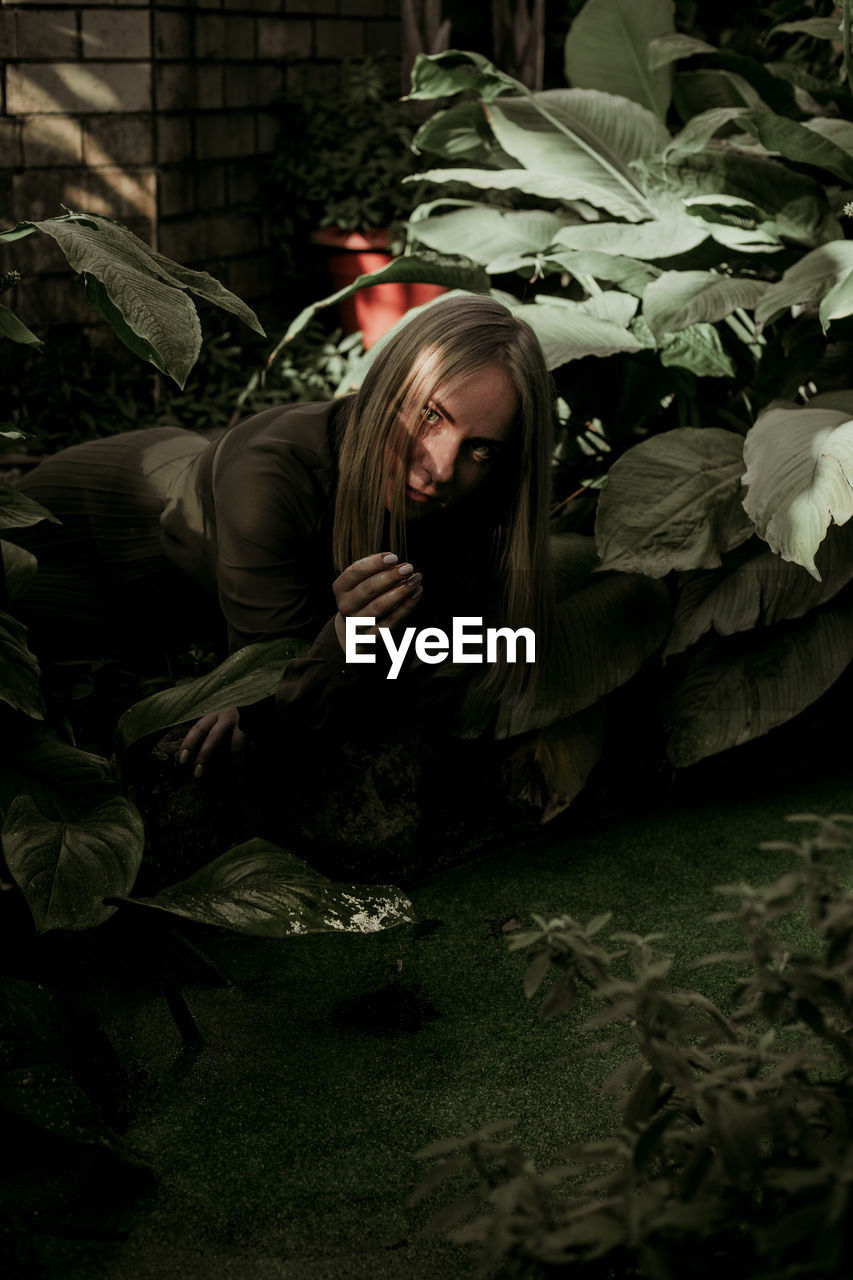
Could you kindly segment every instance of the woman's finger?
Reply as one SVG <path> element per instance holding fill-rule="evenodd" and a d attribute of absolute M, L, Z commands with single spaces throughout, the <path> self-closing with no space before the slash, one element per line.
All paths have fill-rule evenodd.
<path fill-rule="evenodd" d="M 413 610 L 423 593 L 423 588 L 418 584 L 407 593 L 406 597 L 382 617 L 378 625 L 391 629 L 399 625 Z"/>
<path fill-rule="evenodd" d="M 235 709 L 233 715 L 229 712 L 219 713 L 216 718 L 216 723 L 209 729 L 204 741 L 199 748 L 197 755 L 194 776 L 199 777 L 204 768 L 219 749 L 230 744 L 237 718 Z"/>
<path fill-rule="evenodd" d="M 419 580 L 420 575 L 415 575 L 412 565 L 407 562 L 389 571 L 372 575 L 361 582 L 351 590 L 337 596 L 339 610 L 346 616 L 376 616 L 398 601 L 412 579 Z"/>
<path fill-rule="evenodd" d="M 398 557 L 392 553 L 378 552 L 355 562 L 346 568 L 334 582 L 333 587 L 336 597 L 349 592 L 356 588 L 367 579 L 376 574 L 387 570 L 398 564 Z"/>
<path fill-rule="evenodd" d="M 190 762 L 194 757 L 199 747 L 216 721 L 218 713 L 209 713 L 204 715 L 195 723 L 182 740 L 179 758 L 179 764 L 183 765 Z"/>

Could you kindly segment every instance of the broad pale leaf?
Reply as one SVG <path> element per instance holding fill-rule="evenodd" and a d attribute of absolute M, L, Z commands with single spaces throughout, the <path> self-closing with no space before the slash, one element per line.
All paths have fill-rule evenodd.
<path fill-rule="evenodd" d="M 40 671 L 37 659 L 27 646 L 27 629 L 19 620 L 4 612 L 0 612 L 0 702 L 17 711 L 39 720 L 44 718 L 45 706 L 40 686 Z"/>
<path fill-rule="evenodd" d="M 272 364 L 285 345 L 304 329 L 320 310 L 344 300 L 360 290 L 376 284 L 421 282 L 442 285 L 450 289 L 460 289 L 475 292 L 487 292 L 489 287 L 489 275 L 478 265 L 411 255 L 397 258 L 379 270 L 361 275 L 350 285 L 305 308 L 295 319 L 268 358 L 268 365 Z"/>
<path fill-rule="evenodd" d="M 183 387 L 201 348 L 201 332 L 197 314 L 192 301 L 182 289 L 176 289 L 154 275 L 144 255 L 131 243 L 118 242 L 87 222 L 53 219 L 34 224 L 57 242 L 74 270 L 92 276 L 102 284 L 110 301 L 120 314 L 124 323 L 152 352 L 157 366 Z M 116 333 L 124 340 L 124 330 L 121 326 Z M 108 309 L 104 317 L 110 319 L 111 313 Z"/>
<path fill-rule="evenodd" d="M 842 605 L 829 605 L 800 620 L 781 624 L 765 632 L 729 638 L 690 658 L 685 673 L 673 691 L 666 713 L 668 725 L 668 755 L 675 767 L 687 767 L 707 757 L 754 739 L 794 717 L 823 694 L 848 666 L 853 648 L 853 602 Z"/>
<path fill-rule="evenodd" d="M 846 183 L 853 183 L 853 158 L 829 137 L 818 134 L 799 123 L 764 109 L 746 112 L 738 121 L 740 127 L 749 131 L 770 151 L 776 151 L 789 160 L 823 168 Z"/>
<path fill-rule="evenodd" d="M 548 726 L 541 731 L 536 741 L 534 759 L 541 771 L 547 794 L 547 799 L 541 818 L 542 823 L 546 823 L 565 810 L 583 789 L 592 770 L 601 757 L 604 741 L 604 706 L 600 703 L 579 713 Z"/>
<path fill-rule="evenodd" d="M 7 307 L 0 305 L 0 337 L 4 337 L 18 343 L 39 346 L 43 346 L 42 341 Z"/>
<path fill-rule="evenodd" d="M 579 304 L 584 312 L 590 315 L 616 324 L 620 327 L 627 329 L 637 313 L 639 305 L 638 299 L 632 295 L 617 289 L 612 289 L 594 294 Z"/>
<path fill-rule="evenodd" d="M 754 531 L 740 504 L 741 477 L 744 471 L 741 436 L 718 428 L 676 428 L 635 445 L 613 464 L 599 500 L 596 519 L 596 540 L 603 568 L 643 573 L 658 579 L 673 570 L 718 567 L 723 553 L 743 543 Z"/>
<path fill-rule="evenodd" d="M 826 332 L 833 320 L 845 318 L 853 313 L 853 270 L 837 282 L 826 294 L 820 302 L 819 311 L 819 317 L 823 331 Z"/>
<path fill-rule="evenodd" d="M 250 935 L 280 938 L 316 932 L 377 932 L 415 919 L 411 901 L 395 886 L 371 886 L 333 883 L 288 851 L 259 837 L 233 848 L 185 880 L 151 898 L 125 899 L 129 903 Z"/>
<path fill-rule="evenodd" d="M 717 52 L 716 47 L 701 40 L 679 32 L 672 33 L 656 37 L 649 41 L 647 59 L 650 71 L 654 71 L 673 62 L 698 55 Z"/>
<path fill-rule="evenodd" d="M 663 335 L 659 344 L 659 355 L 661 363 L 665 368 L 672 366 L 686 368 L 698 376 L 719 377 L 735 377 L 735 366 L 724 349 L 717 329 L 712 324 L 694 324 L 683 330 Z"/>
<path fill-rule="evenodd" d="M 413 145 L 417 151 L 438 155 L 445 159 L 457 162 L 465 160 L 474 165 L 493 164 L 496 150 L 481 102 L 463 101 L 435 113 L 421 126 L 415 137 Z"/>
<path fill-rule="evenodd" d="M 6 591 L 9 600 L 15 600 L 25 592 L 35 576 L 38 564 L 35 556 L 26 549 L 6 540 L 0 539 L 0 553 L 2 557 Z"/>
<path fill-rule="evenodd" d="M 588 356 L 604 357 L 620 352 L 634 352 L 644 349 L 643 344 L 626 328 L 612 321 L 590 314 L 583 304 L 564 300 L 549 299 L 541 302 L 520 305 L 514 308 L 515 314 L 528 323 L 537 335 L 544 352 L 548 368 L 554 369 L 570 361 Z"/>
<path fill-rule="evenodd" d="M 28 527 L 45 520 L 55 523 L 61 523 L 47 509 L 19 490 L 4 482 L 0 482 L 0 529 L 8 529 Z"/>
<path fill-rule="evenodd" d="M 592 90 L 568 90 L 551 90 L 524 97 L 506 97 L 488 107 L 488 118 L 499 145 L 528 170 L 561 183 L 567 198 L 583 198 L 615 215 L 633 221 L 650 216 L 651 210 L 629 165 L 636 159 L 663 153 L 670 136 L 653 114 L 632 102 Z"/>
<path fill-rule="evenodd" d="M 488 269 L 490 263 L 501 256 L 511 254 L 533 255 L 544 251 L 552 242 L 554 236 L 565 224 L 565 218 L 545 211 L 505 211 L 484 206 L 456 210 L 409 224 L 409 239 L 441 253 L 464 256 Z"/>
<path fill-rule="evenodd" d="M 684 153 L 688 154 L 704 149 L 712 137 L 723 127 L 744 114 L 747 108 L 740 106 L 733 107 L 716 107 L 701 112 L 691 118 L 685 126 L 672 140 L 666 154 Z"/>
<path fill-rule="evenodd" d="M 472 91 L 486 102 L 508 89 L 519 89 L 519 83 L 498 69 L 485 57 L 475 52 L 451 50 L 433 55 L 418 54 L 412 67 L 410 99 L 421 100 L 450 97 L 461 92 Z"/>
<path fill-rule="evenodd" d="M 839 18 L 815 18 L 805 20 L 786 22 L 774 25 L 768 33 L 768 37 L 777 33 L 802 34 L 810 36 L 814 38 L 840 42 L 841 38 L 841 22 Z"/>
<path fill-rule="evenodd" d="M 658 277 L 660 269 L 632 258 L 620 255 L 612 255 L 591 250 L 567 250 L 556 253 L 552 252 L 547 254 L 542 263 L 543 268 L 546 272 L 555 270 L 564 271 L 581 281 L 586 277 L 611 282 L 637 297 L 641 297 L 649 283 Z"/>
<path fill-rule="evenodd" d="M 841 410 L 799 408 L 771 408 L 761 414 L 744 441 L 745 473 L 743 479 L 748 490 L 743 503 L 759 534 L 782 559 L 800 564 L 820 582 L 815 555 L 831 521 L 843 525 L 853 514 L 853 420 Z"/>
<path fill-rule="evenodd" d="M 202 715 L 235 706 L 248 706 L 273 693 L 279 682 L 286 662 L 303 654 L 309 647 L 305 641 L 288 638 L 281 638 L 248 645 L 231 655 L 213 671 L 154 694 L 133 705 L 119 720 L 117 728 L 117 750 L 121 753 L 143 738 Z"/>
<path fill-rule="evenodd" d="M 660 338 L 664 333 L 684 329 L 696 322 L 714 323 L 740 308 L 752 309 L 767 287 L 764 282 L 700 271 L 672 271 L 664 273 L 648 287 L 643 297 L 643 313 L 656 338 Z"/>
<path fill-rule="evenodd" d="M 853 242 L 840 239 L 814 249 L 789 268 L 777 283 L 769 286 L 755 310 L 756 322 L 763 325 L 779 312 L 786 311 L 794 305 L 819 302 L 841 281 L 845 279 L 853 269 Z"/>
<path fill-rule="evenodd" d="M 100 924 L 114 913 L 115 907 L 104 905 L 104 898 L 126 895 L 132 888 L 141 862 L 144 840 L 143 822 L 136 808 L 124 797 L 115 797 L 78 818 L 66 821 L 45 818 L 29 796 L 20 796 L 12 803 L 2 829 L 3 848 L 10 871 L 26 899 L 39 933 L 54 929 L 80 930 Z"/>
<path fill-rule="evenodd" d="M 820 116 L 802 122 L 804 127 L 828 139 L 843 150 L 849 155 L 853 156 L 853 122 L 839 118 L 827 116 Z"/>
<path fill-rule="evenodd" d="M 51 818 L 73 818 L 117 795 L 117 783 L 105 759 L 72 746 L 58 738 L 42 723 L 20 717 L 0 744 L 0 817 L 6 814 L 13 801 L 23 794 L 30 796 L 44 815 Z"/>
<path fill-rule="evenodd" d="M 517 699 L 501 703 L 494 732 L 498 739 L 544 727 L 582 711 L 631 678 L 663 642 L 669 629 L 671 613 L 669 595 L 664 585 L 644 576 L 628 574 L 600 575 L 593 575 L 582 589 L 563 599 L 557 606 L 555 631 L 551 651 L 541 666 L 536 696 L 530 705 L 520 708 Z M 481 733 L 493 716 L 493 705 L 471 689 L 460 711 L 454 731 L 464 736 Z"/>
<path fill-rule="evenodd" d="M 783 560 L 761 544 L 744 558 L 738 557 L 737 562 L 710 573 L 691 574 L 682 587 L 674 613 L 673 628 L 666 649 L 666 655 L 680 652 L 694 644 L 710 630 L 720 635 L 730 635 L 802 616 L 831 599 L 853 578 L 853 522 L 842 527 L 832 526 L 815 556 L 822 581 L 817 581 L 801 566 Z"/>
<path fill-rule="evenodd" d="M 640 4 L 635 0 L 588 0 L 573 20 L 565 43 L 564 60 L 566 77 L 570 84 L 582 87 L 593 87 L 634 100 L 664 119 L 670 102 L 671 74 L 668 62 L 653 69 L 649 65 L 648 48 L 650 41 L 673 32 L 673 0 L 647 0 Z"/>
<path fill-rule="evenodd" d="M 706 240 L 710 233 L 700 220 L 683 214 L 679 217 L 660 218 L 634 224 L 604 222 L 566 227 L 556 233 L 553 243 L 573 250 L 601 252 L 641 259 L 664 259 L 689 252 Z"/>

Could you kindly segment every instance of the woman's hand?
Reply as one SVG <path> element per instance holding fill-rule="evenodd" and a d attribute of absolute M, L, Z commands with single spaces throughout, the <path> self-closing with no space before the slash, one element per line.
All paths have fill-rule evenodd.
<path fill-rule="evenodd" d="M 206 766 L 216 754 L 229 747 L 232 755 L 240 752 L 245 748 L 248 738 L 238 727 L 238 711 L 236 707 L 202 716 L 189 731 L 182 742 L 179 757 L 179 765 L 194 764 L 194 777 L 200 778 Z"/>
<path fill-rule="evenodd" d="M 336 633 L 342 648 L 345 648 L 345 618 L 350 617 L 375 617 L 377 626 L 396 627 L 409 615 L 422 595 L 421 574 L 415 573 L 410 563 L 398 564 L 396 555 L 380 552 L 362 559 L 349 566 L 332 584 L 338 607 L 338 613 L 335 620 Z"/>

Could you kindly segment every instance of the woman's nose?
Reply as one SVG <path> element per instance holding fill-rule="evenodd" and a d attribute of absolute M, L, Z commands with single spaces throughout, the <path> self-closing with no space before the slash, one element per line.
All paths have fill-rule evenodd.
<path fill-rule="evenodd" d="M 432 481 L 439 485 L 446 485 L 452 481 L 458 455 L 458 446 L 448 432 L 440 435 L 431 437 L 425 444 L 422 462 L 423 467 L 429 474 Z"/>

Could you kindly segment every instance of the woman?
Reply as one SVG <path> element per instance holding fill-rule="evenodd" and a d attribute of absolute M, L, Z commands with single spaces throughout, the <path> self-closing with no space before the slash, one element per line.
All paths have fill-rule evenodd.
<path fill-rule="evenodd" d="M 453 615 L 483 616 L 486 625 L 532 628 L 542 648 L 550 610 L 547 530 L 552 442 L 552 388 L 538 341 L 529 327 L 491 297 L 449 297 L 414 316 L 376 356 L 357 395 L 335 403 L 282 407 L 255 415 L 212 442 L 177 428 L 158 428 L 72 447 L 38 467 L 21 486 L 63 521 L 63 535 L 41 525 L 41 564 L 28 611 L 36 623 L 64 600 L 90 633 L 138 629 L 140 616 L 170 626 L 198 608 L 199 596 L 187 597 L 188 579 L 218 601 L 232 651 L 247 643 L 287 635 L 315 641 L 306 656 L 289 662 L 275 696 L 262 705 L 203 717 L 186 737 L 180 759 L 201 771 L 217 748 L 247 732 L 258 741 L 300 731 L 346 732 L 359 708 L 405 695 L 406 683 L 385 681 L 382 669 L 344 664 L 345 619 L 369 617 L 390 628 L 450 625 Z M 483 670 L 481 684 L 494 695 L 526 696 L 533 672 L 523 664 L 499 663 Z M 424 671 L 413 673 L 422 690 Z"/>

